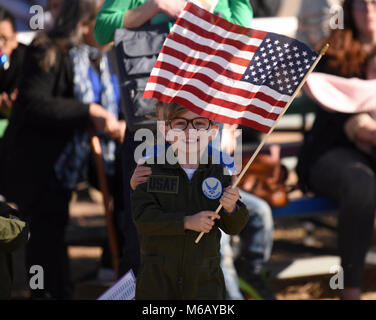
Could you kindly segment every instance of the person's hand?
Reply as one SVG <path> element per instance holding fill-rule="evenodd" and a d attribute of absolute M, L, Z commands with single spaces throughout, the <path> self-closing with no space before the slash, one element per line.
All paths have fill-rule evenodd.
<path fill-rule="evenodd" d="M 234 188 L 233 190 L 232 186 L 228 186 L 224 191 L 222 196 L 220 200 L 220 202 L 225 210 L 229 213 L 233 213 L 236 208 L 236 203 L 239 199 L 240 197 L 238 188 Z"/>
<path fill-rule="evenodd" d="M 179 17 L 179 16 L 183 10 L 186 4 L 186 0 L 154 0 L 160 11 L 171 17 L 175 19 Z"/>
<path fill-rule="evenodd" d="M 203 211 L 191 216 L 186 216 L 184 219 L 184 228 L 188 230 L 191 230 L 199 232 L 209 233 L 214 225 L 215 224 L 214 220 L 216 219 L 220 219 L 220 216 L 214 212 L 210 211 Z"/>
<path fill-rule="evenodd" d="M 149 177 L 152 173 L 152 171 L 150 167 L 141 166 L 137 166 L 132 176 L 130 183 L 132 189 L 135 190 L 136 190 L 137 186 L 140 184 L 147 182 Z"/>
<path fill-rule="evenodd" d="M 89 112 L 91 121 L 94 125 L 95 129 L 103 131 L 104 133 L 108 135 L 112 138 L 121 142 L 123 141 L 126 128 L 126 124 L 125 121 L 118 121 L 115 116 L 108 112 L 101 106 L 97 104 L 92 103 L 89 108 Z"/>

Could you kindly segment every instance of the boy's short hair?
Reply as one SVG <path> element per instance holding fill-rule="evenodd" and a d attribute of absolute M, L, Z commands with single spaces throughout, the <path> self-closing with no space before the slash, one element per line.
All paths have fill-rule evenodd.
<path fill-rule="evenodd" d="M 183 113 L 189 110 L 181 105 L 176 103 L 166 103 L 158 100 L 156 103 L 156 108 L 158 116 L 158 120 L 163 121 L 168 121 L 173 119 Z"/>
<path fill-rule="evenodd" d="M 0 7 L 0 22 L 7 21 L 11 24 L 13 31 L 16 32 L 16 25 L 14 16 L 7 10 L 1 6 Z"/>
<path fill-rule="evenodd" d="M 190 110 L 179 104 L 175 103 L 167 103 L 157 100 L 156 101 L 156 110 L 158 121 L 168 121 L 173 119 L 177 117 L 183 113 Z M 212 120 L 210 120 L 211 124 L 217 124 L 217 122 Z"/>

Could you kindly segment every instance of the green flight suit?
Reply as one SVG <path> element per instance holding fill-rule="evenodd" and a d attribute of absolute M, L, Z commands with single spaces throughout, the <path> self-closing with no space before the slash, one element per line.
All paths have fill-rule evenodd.
<path fill-rule="evenodd" d="M 28 239 L 28 229 L 26 223 L 20 220 L 19 220 L 17 211 L 11 208 L 5 204 L 0 202 L 0 298 L 1 300 L 9 298 L 11 294 L 12 274 L 12 268 L 11 253 L 15 250 L 23 245 L 25 245 Z"/>
<path fill-rule="evenodd" d="M 231 176 L 224 174 L 225 166 L 217 164 L 201 164 L 190 181 L 179 164 L 174 165 L 166 164 L 164 165 L 149 165 L 152 169 L 152 174 L 148 182 L 139 185 L 132 196 L 132 212 L 139 235 L 141 250 L 141 264 L 136 283 L 136 299 L 221 299 L 225 299 L 225 286 L 223 274 L 220 265 L 220 247 L 221 229 L 226 233 L 232 235 L 238 234 L 245 226 L 248 220 L 248 212 L 244 204 L 239 201 L 236 210 L 230 215 L 223 208 L 220 212 L 221 219 L 217 220 L 211 232 L 204 235 L 200 242 L 196 245 L 195 240 L 200 233 L 184 229 L 184 217 L 195 214 L 201 211 L 216 211 L 219 204 L 219 199 L 211 200 L 203 194 L 202 184 L 209 177 L 214 177 L 220 180 L 224 189 L 231 184 Z"/>

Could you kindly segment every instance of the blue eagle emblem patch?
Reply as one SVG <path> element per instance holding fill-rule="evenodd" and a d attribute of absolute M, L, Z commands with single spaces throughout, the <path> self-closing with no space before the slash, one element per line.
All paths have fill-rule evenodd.
<path fill-rule="evenodd" d="M 202 185 L 202 191 L 203 193 L 208 199 L 215 200 L 220 198 L 222 194 L 223 188 L 222 183 L 217 178 L 213 177 L 210 177 L 203 180 Z"/>

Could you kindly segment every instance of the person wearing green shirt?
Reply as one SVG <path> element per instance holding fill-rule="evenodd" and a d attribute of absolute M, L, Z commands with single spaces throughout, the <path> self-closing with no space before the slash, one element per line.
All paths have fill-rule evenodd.
<path fill-rule="evenodd" d="M 100 45 L 104 45 L 114 40 L 114 34 L 116 29 L 125 28 L 137 28 L 149 21 L 153 24 L 158 24 L 175 20 L 179 16 L 185 5 L 186 0 L 106 0 L 97 17 L 95 28 L 95 38 Z M 253 17 L 253 11 L 249 0 L 218 0 L 214 13 L 231 22 L 242 26 L 249 27 Z"/>

